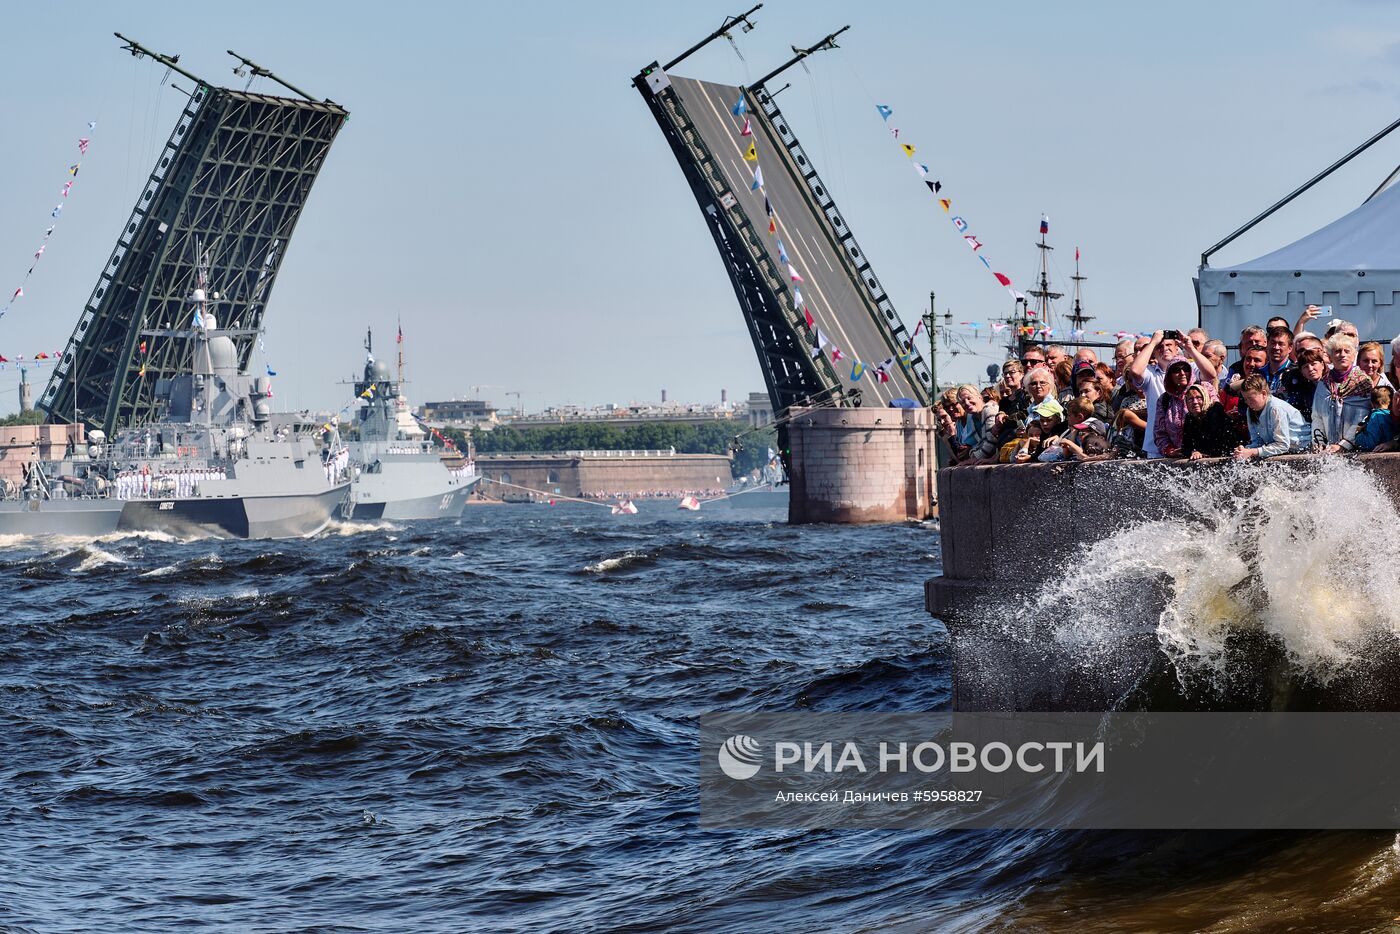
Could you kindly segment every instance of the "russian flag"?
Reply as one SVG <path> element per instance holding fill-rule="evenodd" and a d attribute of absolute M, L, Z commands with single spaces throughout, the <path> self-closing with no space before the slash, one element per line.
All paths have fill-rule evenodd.
<path fill-rule="evenodd" d="M 1048 216 L 1043 214 L 1040 223 L 1040 234 L 1048 234 L 1048 227 L 1049 221 Z"/>

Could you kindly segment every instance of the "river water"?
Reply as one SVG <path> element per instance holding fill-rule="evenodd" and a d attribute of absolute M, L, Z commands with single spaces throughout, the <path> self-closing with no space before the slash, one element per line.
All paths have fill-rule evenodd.
<path fill-rule="evenodd" d="M 1004 832 L 712 832 L 697 827 L 696 715 L 705 710 L 944 710 L 950 705 L 946 631 L 922 611 L 922 581 L 939 570 L 937 533 L 917 527 L 787 527 L 778 513 L 707 506 L 697 514 L 647 502 L 636 517 L 581 505 L 470 508 L 459 523 L 417 526 L 339 526 L 307 542 L 177 542 L 154 537 L 0 542 L 5 627 L 0 649 L 0 781 L 0 931 L 15 932 L 227 930 L 250 931 L 843 931 L 1388 929 L 1400 910 L 1400 853 L 1393 834 L 1160 834 Z"/>

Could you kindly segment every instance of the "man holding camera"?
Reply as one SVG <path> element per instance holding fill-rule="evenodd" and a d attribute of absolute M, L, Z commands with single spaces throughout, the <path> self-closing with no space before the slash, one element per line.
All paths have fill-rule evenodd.
<path fill-rule="evenodd" d="M 1217 379 L 1217 372 L 1211 360 L 1202 354 L 1201 350 L 1185 340 L 1178 330 L 1157 330 L 1149 341 L 1135 356 L 1126 377 L 1143 390 L 1147 408 L 1147 420 L 1143 447 L 1147 457 L 1154 458 L 1162 456 L 1155 443 L 1154 432 L 1159 399 L 1165 390 L 1166 371 L 1175 360 L 1186 359 L 1193 365 L 1190 383 Z"/>

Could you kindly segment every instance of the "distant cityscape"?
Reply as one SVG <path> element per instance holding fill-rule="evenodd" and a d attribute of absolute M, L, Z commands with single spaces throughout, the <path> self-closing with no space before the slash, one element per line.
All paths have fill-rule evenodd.
<path fill-rule="evenodd" d="M 425 423 L 436 428 L 488 431 L 503 425 L 521 428 L 583 423 L 601 425 L 633 425 L 646 422 L 689 423 L 733 422 L 761 428 L 773 421 L 773 408 L 767 393 L 750 392 L 746 400 L 730 401 L 723 390 L 720 403 L 685 403 L 667 400 L 664 389 L 660 402 L 630 402 L 626 404 L 607 404 L 588 407 L 573 405 L 552 406 L 534 413 L 498 408 L 490 400 L 464 399 L 424 402 L 414 412 Z"/>

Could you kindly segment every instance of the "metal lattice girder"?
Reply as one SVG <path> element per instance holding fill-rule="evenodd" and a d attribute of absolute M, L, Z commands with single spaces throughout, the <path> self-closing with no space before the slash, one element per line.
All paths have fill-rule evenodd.
<path fill-rule="evenodd" d="M 666 80 L 649 83 L 649 75 L 663 75 L 655 64 L 633 80 L 661 128 L 699 204 L 733 286 L 752 339 L 775 413 L 779 418 L 789 406 L 817 402 L 843 403 L 845 398 L 841 380 L 825 356 L 812 357 L 801 313 L 796 309 L 786 275 L 769 253 L 761 235 L 740 205 L 739 196 L 726 179 L 706 141 L 689 116 L 683 102 Z"/>
<path fill-rule="evenodd" d="M 112 430 L 142 423 L 155 415 L 155 382 L 188 369 L 193 349 L 184 338 L 142 337 L 142 331 L 186 329 L 194 313 L 190 298 L 202 257 L 208 255 L 208 290 L 222 293 L 217 308 L 221 324 L 246 329 L 236 340 L 241 366 L 247 367 L 281 260 L 330 145 L 349 114 L 333 102 L 312 102 L 199 85 L 190 97 L 127 222 L 39 403 L 53 422 L 81 420 Z"/>

